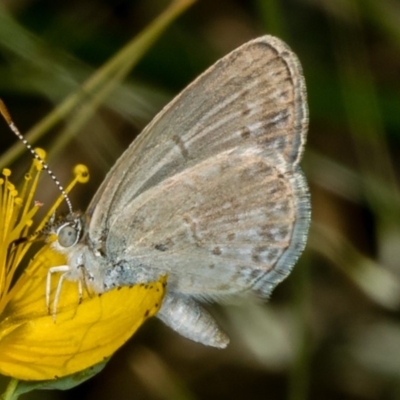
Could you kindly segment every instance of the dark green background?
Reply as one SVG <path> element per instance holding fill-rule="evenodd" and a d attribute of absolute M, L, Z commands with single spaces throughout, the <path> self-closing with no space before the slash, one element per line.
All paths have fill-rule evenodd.
<path fill-rule="evenodd" d="M 289 399 L 400 400 L 400 227 L 399 223 L 400 59 L 400 2 L 396 0 L 269 0 L 231 1 L 200 0 L 164 33 L 131 74 L 120 91 L 107 102 L 73 140 L 55 152 L 53 145 L 63 130 L 63 123 L 38 144 L 50 151 L 50 164 L 62 182 L 69 182 L 72 165 L 82 162 L 89 166 L 92 176 L 91 183 L 77 189 L 72 197 L 74 207 L 84 209 L 109 168 L 138 132 L 168 100 L 217 59 L 245 41 L 266 33 L 277 35 L 286 41 L 298 55 L 302 63 L 309 93 L 310 121 L 309 138 L 303 164 L 311 188 L 313 211 L 313 223 L 306 251 L 291 276 L 276 289 L 268 305 L 237 305 L 212 309 L 233 340 L 227 350 L 210 349 L 183 339 L 156 320 L 147 322 L 125 347 L 120 350 L 101 374 L 84 384 L 68 392 L 37 392 L 22 397 L 28 399 Z M 0 97 L 5 100 L 21 131 L 26 131 L 48 113 L 119 49 L 158 15 L 167 3 L 154 0 L 132 1 L 68 1 L 3 0 L 0 15 L 8 13 L 18 25 L 14 32 L 0 25 Z M 41 200 L 50 203 L 59 195 L 50 180 L 44 177 Z M 4 125 L 1 129 L 0 144 L 2 153 L 16 140 Z M 12 165 L 16 177 L 30 163 L 31 157 L 27 152 Z M 33 53 L 19 35 L 22 28 L 37 46 Z"/>

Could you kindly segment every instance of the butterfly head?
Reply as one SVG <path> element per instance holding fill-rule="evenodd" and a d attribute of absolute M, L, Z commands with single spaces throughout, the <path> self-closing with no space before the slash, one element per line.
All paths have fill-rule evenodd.
<path fill-rule="evenodd" d="M 83 227 L 82 215 L 78 212 L 74 212 L 69 214 L 65 217 L 51 223 L 48 227 L 47 233 L 47 237 L 51 236 L 55 237 L 56 246 L 61 250 L 68 251 L 66 250 L 74 246 L 79 242 L 82 237 Z"/>

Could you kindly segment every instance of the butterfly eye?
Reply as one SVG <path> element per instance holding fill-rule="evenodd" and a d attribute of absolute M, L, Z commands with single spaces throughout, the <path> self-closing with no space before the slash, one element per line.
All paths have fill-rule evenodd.
<path fill-rule="evenodd" d="M 79 230 L 75 227 L 68 224 L 67 224 L 60 227 L 57 233 L 58 239 L 59 244 L 64 248 L 68 248 L 76 244 L 79 238 Z"/>

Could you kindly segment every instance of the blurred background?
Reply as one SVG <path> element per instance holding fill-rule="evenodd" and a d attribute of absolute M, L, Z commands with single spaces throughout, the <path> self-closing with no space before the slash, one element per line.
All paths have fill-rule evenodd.
<path fill-rule="evenodd" d="M 79 93 L 85 82 L 161 13 L 170 3 L 158 0 L 120 1 L 94 0 L 59 2 L 48 0 L 2 0 L 0 6 L 0 97 L 4 99 L 21 131 L 38 133 L 31 141 L 49 151 L 49 163 L 61 182 L 69 182 L 74 164 L 85 163 L 91 171 L 91 184 L 78 187 L 72 195 L 74 207 L 84 210 L 111 165 L 157 111 L 209 65 L 242 43 L 266 33 L 281 37 L 292 47 L 302 62 L 309 95 L 310 121 L 309 139 L 302 165 L 307 176 L 312 197 L 312 225 L 306 250 L 289 278 L 278 287 L 267 304 L 240 304 L 210 308 L 232 339 L 226 351 L 208 348 L 182 338 L 155 319 L 148 321 L 130 341 L 116 353 L 102 373 L 72 390 L 29 393 L 23 399 L 268 399 L 286 400 L 325 399 L 363 400 L 400 399 L 400 197 L 399 193 L 400 115 L 400 2 L 396 0 L 199 0 L 168 27 L 123 80 L 105 95 L 93 95 L 90 109 L 81 98 L 66 112 L 59 112 L 59 106 L 74 93 Z M 14 150 L 17 140 L 3 123 L 0 138 L 1 167 L 11 166 L 16 177 L 32 162 L 27 150 Z M 58 195 L 57 189 L 48 177 L 43 177 L 40 200 L 51 204 Z"/>

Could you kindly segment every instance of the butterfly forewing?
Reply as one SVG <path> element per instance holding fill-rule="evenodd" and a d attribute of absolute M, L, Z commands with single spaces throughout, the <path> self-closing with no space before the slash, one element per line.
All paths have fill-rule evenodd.
<path fill-rule="evenodd" d="M 111 170 L 89 207 L 88 214 L 91 218 L 89 233 L 94 243 L 104 237 L 108 229 L 125 211 L 125 207 L 135 200 L 140 194 L 169 178 L 223 152 L 239 147 L 280 154 L 285 162 L 292 166 L 296 165 L 301 157 L 307 126 L 307 111 L 304 81 L 297 58 L 280 39 L 266 36 L 246 43 L 214 64 L 162 110 L 122 156 Z M 132 217 L 125 214 L 125 218 Z"/>

